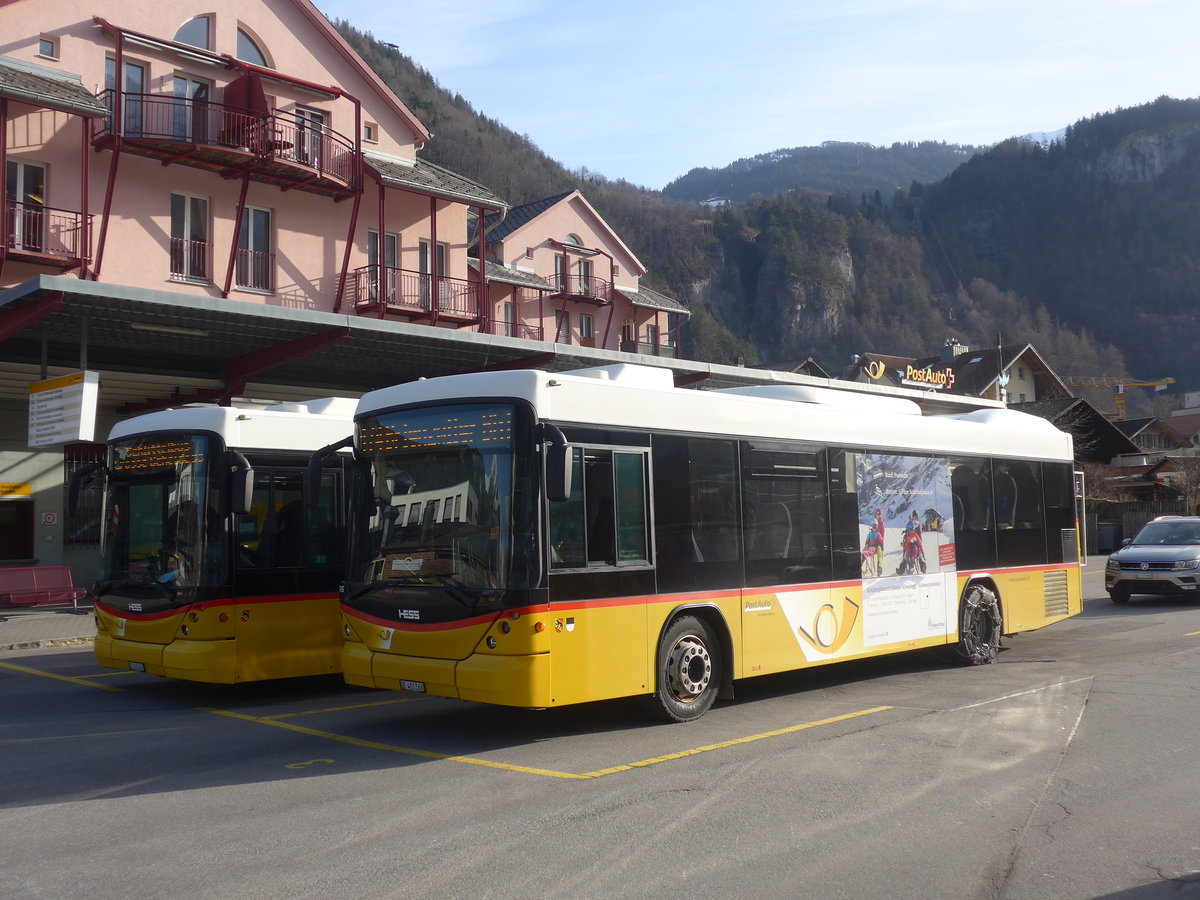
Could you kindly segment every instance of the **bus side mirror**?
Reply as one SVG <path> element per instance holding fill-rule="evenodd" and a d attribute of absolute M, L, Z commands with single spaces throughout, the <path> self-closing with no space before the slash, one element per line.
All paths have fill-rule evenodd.
<path fill-rule="evenodd" d="M 320 501 L 320 495 L 321 471 L 327 459 L 339 450 L 353 446 L 353 435 L 315 451 L 310 458 L 305 475 L 303 488 L 305 503 L 310 508 L 316 508 Z"/>
<path fill-rule="evenodd" d="M 230 451 L 228 455 L 228 463 L 231 471 L 230 480 L 230 512 L 235 515 L 241 515 L 248 514 L 252 508 L 254 480 L 254 472 L 247 459 L 240 453 L 236 451 Z"/>
<path fill-rule="evenodd" d="M 548 500 L 552 502 L 562 502 L 570 499 L 572 486 L 572 450 L 560 429 L 547 423 L 543 426 L 546 443 L 545 447 L 546 459 L 546 492 Z"/>

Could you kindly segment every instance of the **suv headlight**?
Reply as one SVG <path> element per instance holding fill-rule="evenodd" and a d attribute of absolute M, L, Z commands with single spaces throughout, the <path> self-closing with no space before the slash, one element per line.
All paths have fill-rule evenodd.
<path fill-rule="evenodd" d="M 1106 567 L 1106 571 L 1120 571 L 1120 563 L 1116 560 L 1111 557 L 1107 560 Z"/>
<path fill-rule="evenodd" d="M 1197 568 L 1200 564 L 1200 557 L 1194 557 L 1192 558 L 1176 560 L 1174 563 L 1174 570 L 1184 570 Z"/>

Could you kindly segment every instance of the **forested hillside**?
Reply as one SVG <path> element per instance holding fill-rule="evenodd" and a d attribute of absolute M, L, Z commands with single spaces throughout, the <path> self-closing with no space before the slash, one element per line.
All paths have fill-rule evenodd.
<path fill-rule="evenodd" d="M 869 144 L 828 141 L 817 147 L 802 147 L 776 151 L 738 160 L 722 168 L 695 168 L 663 187 L 663 195 L 674 199 L 700 201 L 718 199 L 729 202 L 743 202 L 758 197 L 769 197 L 798 188 L 809 188 L 877 202 L 890 202 L 897 189 L 905 190 L 912 182 L 924 183 L 941 179 L 967 160 L 978 148 L 933 141 L 895 143 L 888 147 L 877 147 Z"/>
<path fill-rule="evenodd" d="M 1048 308 L 1064 326 L 1090 329 L 1097 339 L 1120 345 L 1131 368 L 1143 379 L 1174 376 L 1183 388 L 1200 389 L 1200 369 L 1194 357 L 1200 326 L 1200 101 L 1162 98 L 1150 104 L 1087 118 L 1068 128 L 1064 141 L 1046 146 L 1012 140 L 974 158 L 943 181 L 921 191 L 922 222 L 928 234 L 945 252 L 936 257 L 950 280 L 980 277 Z"/>
<path fill-rule="evenodd" d="M 527 138 L 478 112 L 462 97 L 447 94 L 414 62 L 345 23 L 336 23 L 344 35 L 436 135 L 420 155 L 489 186 L 515 205 L 578 186 L 651 270 L 646 282 L 686 303 L 694 310 L 683 344 L 687 356 L 719 362 L 771 362 L 812 357 L 836 374 L 852 353 L 930 354 L 952 335 L 973 346 L 1031 341 L 1061 374 L 1126 376 L 1126 355 L 1140 379 L 1172 374 L 1185 387 L 1200 388 L 1200 376 L 1186 355 L 1197 334 L 1200 250 L 1199 112 L 1195 101 L 1167 101 L 1095 117 L 1073 125 L 1063 142 L 1046 147 L 1014 140 L 971 156 L 966 148 L 946 148 L 969 158 L 946 177 L 885 194 L 842 190 L 835 181 L 713 209 L 583 171 L 573 173 L 547 157 Z"/>

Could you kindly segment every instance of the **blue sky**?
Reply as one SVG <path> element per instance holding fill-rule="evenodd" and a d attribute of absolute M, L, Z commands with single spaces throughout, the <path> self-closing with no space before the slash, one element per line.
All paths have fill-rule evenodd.
<path fill-rule="evenodd" d="M 658 189 L 695 166 L 723 166 L 734 160 L 781 148 L 815 145 L 827 140 L 862 141 L 880 145 L 913 139 L 986 145 L 1014 135 L 1056 130 L 1093 113 L 1149 102 L 1162 94 L 1180 98 L 1200 95 L 1195 46 L 1200 30 L 1200 3 L 1195 0 L 793 0 L 609 0 L 597 3 L 565 3 L 548 0 L 426 0 L 422 3 L 370 0 L 316 0 L 318 8 L 398 47 L 431 73 L 444 88 L 461 94 L 478 110 L 528 138 L 565 166 Z"/>

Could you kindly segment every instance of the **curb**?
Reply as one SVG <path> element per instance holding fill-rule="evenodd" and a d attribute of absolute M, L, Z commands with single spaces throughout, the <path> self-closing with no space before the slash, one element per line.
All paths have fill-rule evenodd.
<path fill-rule="evenodd" d="M 77 637 L 27 641 L 4 644 L 0 644 L 0 652 L 14 650 L 36 649 L 86 645 L 94 643 L 94 635 Z"/>

